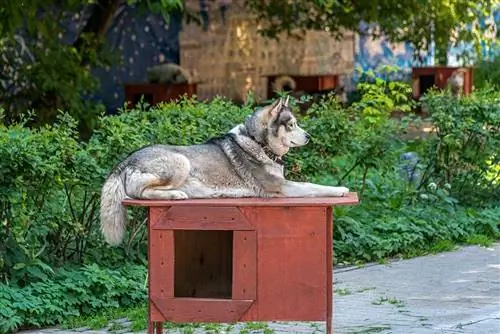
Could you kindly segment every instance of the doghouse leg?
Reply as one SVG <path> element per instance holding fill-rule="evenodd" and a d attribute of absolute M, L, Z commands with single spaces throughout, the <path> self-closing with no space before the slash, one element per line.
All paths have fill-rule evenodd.
<path fill-rule="evenodd" d="M 148 321 L 148 334 L 154 334 L 154 323 L 150 321 Z"/>
<path fill-rule="evenodd" d="M 326 233 L 327 261 L 326 265 L 327 275 L 327 279 L 326 296 L 327 300 L 326 311 L 326 334 L 332 334 L 333 312 L 333 208 L 329 207 L 327 210 L 327 229 Z"/>

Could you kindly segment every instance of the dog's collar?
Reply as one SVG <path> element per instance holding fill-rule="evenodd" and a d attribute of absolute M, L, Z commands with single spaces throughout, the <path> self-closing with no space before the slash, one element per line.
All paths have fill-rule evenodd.
<path fill-rule="evenodd" d="M 285 163 L 282 158 L 274 153 L 268 146 L 264 146 L 259 143 L 259 144 L 262 148 L 265 154 L 273 161 L 281 165 L 284 165 Z"/>
<path fill-rule="evenodd" d="M 272 161 L 281 165 L 285 165 L 285 163 L 281 157 L 281 156 L 276 155 L 267 145 L 264 145 L 257 141 L 255 137 L 249 134 L 248 133 L 248 137 L 258 144 L 263 150 L 267 157 L 269 157 Z"/>

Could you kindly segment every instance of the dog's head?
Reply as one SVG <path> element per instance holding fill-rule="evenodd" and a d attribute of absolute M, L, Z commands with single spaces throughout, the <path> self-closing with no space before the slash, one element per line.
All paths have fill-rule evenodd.
<path fill-rule="evenodd" d="M 288 98 L 284 99 L 280 98 L 270 105 L 259 109 L 245 120 L 245 126 L 249 134 L 261 145 L 269 148 L 272 152 L 278 156 L 282 156 L 288 152 L 290 148 L 303 146 L 308 142 L 310 137 L 307 132 L 298 126 L 297 120 L 293 114 L 291 109 L 288 105 Z"/>

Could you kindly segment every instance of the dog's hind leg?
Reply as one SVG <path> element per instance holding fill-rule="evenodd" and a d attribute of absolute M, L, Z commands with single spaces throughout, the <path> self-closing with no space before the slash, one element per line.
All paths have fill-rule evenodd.
<path fill-rule="evenodd" d="M 131 169 L 126 173 L 125 180 L 125 187 L 127 195 L 133 198 L 140 199 L 184 199 L 188 198 L 187 194 L 177 189 L 183 184 L 189 175 L 191 166 L 189 161 L 184 155 L 173 153 L 172 154 L 149 161 L 147 166 L 141 166 L 142 168 L 137 168 Z"/>
<path fill-rule="evenodd" d="M 149 188 L 144 190 L 141 197 L 143 199 L 161 199 L 166 200 L 187 199 L 188 195 L 184 192 L 179 190 L 171 190 L 163 189 L 162 187 L 158 187 L 156 188 Z"/>

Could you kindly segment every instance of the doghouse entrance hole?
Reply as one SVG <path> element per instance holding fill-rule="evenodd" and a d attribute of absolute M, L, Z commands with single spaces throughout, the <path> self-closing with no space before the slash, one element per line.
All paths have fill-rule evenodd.
<path fill-rule="evenodd" d="M 176 230 L 174 233 L 175 254 L 174 263 L 174 297 L 209 298 L 228 299 L 232 299 L 232 273 L 233 251 L 233 231 L 204 231 Z"/>
<path fill-rule="evenodd" d="M 435 75 L 421 75 L 419 79 L 420 83 L 419 87 L 420 95 L 424 95 L 427 91 L 435 85 Z"/>

